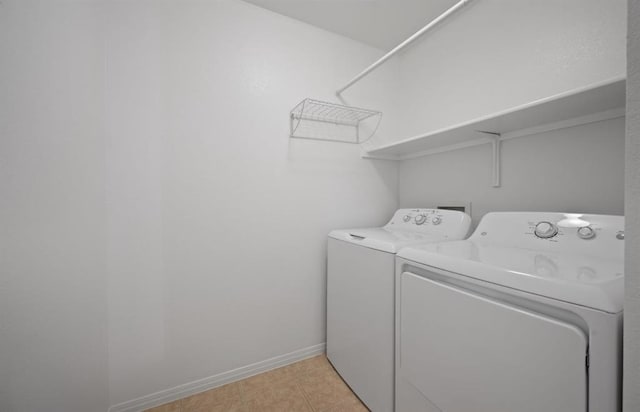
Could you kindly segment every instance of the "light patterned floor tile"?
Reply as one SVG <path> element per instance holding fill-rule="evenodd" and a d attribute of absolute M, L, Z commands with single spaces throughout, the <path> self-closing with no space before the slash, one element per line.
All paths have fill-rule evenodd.
<path fill-rule="evenodd" d="M 181 400 L 179 400 L 174 402 L 149 409 L 145 412 L 181 412 Z"/>
<path fill-rule="evenodd" d="M 362 404 L 358 398 L 354 394 L 353 398 L 342 402 L 327 409 L 316 411 L 319 412 L 369 412 L 369 410 Z"/>
<path fill-rule="evenodd" d="M 176 401 L 147 411 L 148 412 L 367 412 L 368 410 L 350 390 L 333 368 L 325 356 L 320 355 L 277 369 Z"/>
<path fill-rule="evenodd" d="M 244 411 L 244 405 L 241 393 L 241 387 L 239 383 L 233 383 L 182 399 L 182 412 L 217 412 L 230 411 L 239 412 Z"/>
<path fill-rule="evenodd" d="M 292 364 L 291 367 L 295 369 L 295 370 L 298 375 L 316 371 L 320 370 L 335 371 L 331 365 L 325 355 L 320 355 Z"/>
<path fill-rule="evenodd" d="M 276 383 L 285 382 L 285 383 L 296 379 L 295 371 L 291 367 L 287 366 L 287 367 L 280 368 L 260 374 L 247 378 L 239 382 L 241 385 L 243 392 L 248 393 L 265 388 L 265 387 Z"/>
<path fill-rule="evenodd" d="M 245 393 L 245 398 L 248 412 L 258 412 L 265 411 L 274 412 L 287 411 L 312 412 L 304 395 L 298 384 L 294 381 L 282 381 L 267 385 L 263 388 L 249 393 Z"/>
<path fill-rule="evenodd" d="M 327 409 L 350 399 L 353 395 L 350 389 L 334 371 L 319 369 L 300 377 L 300 384 L 312 408 L 317 411 Z"/>

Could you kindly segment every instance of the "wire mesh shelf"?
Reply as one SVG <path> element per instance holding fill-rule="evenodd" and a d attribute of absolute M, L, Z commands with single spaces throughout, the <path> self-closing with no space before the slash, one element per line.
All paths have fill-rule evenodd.
<path fill-rule="evenodd" d="M 376 131 L 380 123 L 382 112 L 353 107 L 311 99 L 305 99 L 290 111 L 290 127 L 291 137 L 319 140 L 323 140 L 357 144 L 362 143 L 370 139 Z"/>

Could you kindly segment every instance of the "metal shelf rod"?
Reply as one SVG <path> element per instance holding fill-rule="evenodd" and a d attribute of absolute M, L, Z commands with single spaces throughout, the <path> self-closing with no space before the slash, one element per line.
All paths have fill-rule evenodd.
<path fill-rule="evenodd" d="M 366 76 L 400 51 L 406 47 L 433 27 L 470 1 L 473 0 L 461 0 L 442 14 L 433 20 L 424 27 L 390 51 L 378 60 L 365 69 L 351 80 L 344 86 L 336 91 L 336 95 L 339 96 L 347 89 Z"/>
<path fill-rule="evenodd" d="M 292 114 L 292 118 L 295 120 L 304 120 L 331 123 L 338 125 L 353 126 L 358 126 L 358 121 L 347 121 L 329 118 L 320 116 L 306 115 Z"/>

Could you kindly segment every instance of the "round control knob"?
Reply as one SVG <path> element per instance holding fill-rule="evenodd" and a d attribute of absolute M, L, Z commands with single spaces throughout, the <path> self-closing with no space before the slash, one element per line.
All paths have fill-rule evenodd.
<path fill-rule="evenodd" d="M 424 214 L 419 214 L 421 215 L 417 215 L 414 220 L 417 225 L 421 225 L 424 224 L 427 218 L 428 217 Z"/>
<path fill-rule="evenodd" d="M 411 216 L 410 215 L 406 215 L 403 217 L 403 221 L 406 222 L 410 221 L 411 220 Z"/>
<path fill-rule="evenodd" d="M 535 230 L 534 232 L 537 237 L 545 239 L 550 238 L 554 236 L 558 233 L 558 228 L 551 222 L 544 221 L 539 223 L 535 226 Z"/>
<path fill-rule="evenodd" d="M 585 240 L 594 238 L 596 234 L 594 230 L 590 227 L 589 226 L 585 226 L 578 229 L 577 232 L 578 237 Z"/>
<path fill-rule="evenodd" d="M 442 218 L 437 216 L 436 216 L 432 218 L 432 221 L 433 225 L 438 225 L 442 223 Z"/>

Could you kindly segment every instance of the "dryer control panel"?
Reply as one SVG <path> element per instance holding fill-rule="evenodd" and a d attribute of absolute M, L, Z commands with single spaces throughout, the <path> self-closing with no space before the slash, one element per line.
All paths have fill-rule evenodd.
<path fill-rule="evenodd" d="M 511 247 L 560 252 L 565 253 L 582 253 L 603 257 L 618 258 L 622 256 L 624 247 L 624 216 L 563 213 L 526 212 L 493 212 L 484 216 L 471 238 L 480 242 L 507 245 Z"/>
<path fill-rule="evenodd" d="M 413 209 L 401 209 L 397 210 L 391 220 L 385 225 L 385 229 L 396 231 L 408 231 L 424 233 L 430 233 L 452 238 L 460 239 L 465 238 L 469 230 L 471 219 L 466 213 L 450 210 L 419 208 Z"/>

